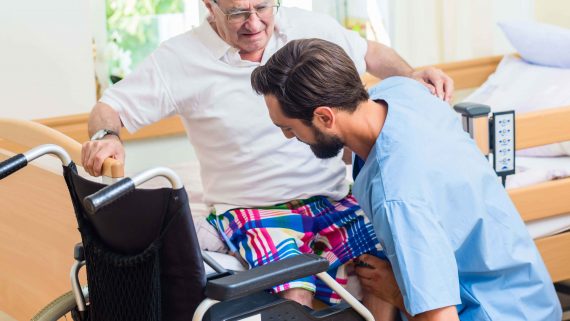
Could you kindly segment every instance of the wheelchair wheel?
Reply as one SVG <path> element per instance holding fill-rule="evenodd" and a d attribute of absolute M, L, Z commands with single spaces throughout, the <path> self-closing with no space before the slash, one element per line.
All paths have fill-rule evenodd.
<path fill-rule="evenodd" d="M 54 300 L 46 306 L 33 317 L 30 321 L 55 321 L 62 320 L 71 321 L 73 320 L 78 321 L 82 321 L 78 317 L 77 305 L 75 299 L 74 295 L 71 291 L 62 295 Z M 87 292 L 87 288 L 83 288 L 84 296 Z M 88 300 L 88 296 L 86 296 L 86 300 Z"/>

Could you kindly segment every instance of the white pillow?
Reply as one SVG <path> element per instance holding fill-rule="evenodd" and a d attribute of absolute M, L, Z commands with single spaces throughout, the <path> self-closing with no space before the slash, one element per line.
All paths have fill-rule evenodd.
<path fill-rule="evenodd" d="M 564 68 L 570 68 L 570 29 L 567 29 L 551 25 L 527 21 L 520 21 L 516 22 L 500 22 L 499 25 L 514 48 L 519 52 L 523 59 L 531 63 L 539 65 Z"/>
<path fill-rule="evenodd" d="M 570 69 L 555 68 L 532 65 L 514 56 L 506 55 L 495 71 L 484 84 L 468 97 L 464 101 L 485 104 L 491 107 L 493 112 L 508 110 L 515 110 L 516 114 L 521 114 L 533 111 L 564 106 L 570 106 Z M 547 145 L 520 151 L 516 154 L 523 156 L 541 156 L 545 157 L 570 155 L 570 142 Z"/>

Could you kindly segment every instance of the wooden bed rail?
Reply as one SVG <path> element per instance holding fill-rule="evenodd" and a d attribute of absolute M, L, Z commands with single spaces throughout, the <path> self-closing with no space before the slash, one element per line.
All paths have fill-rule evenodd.
<path fill-rule="evenodd" d="M 442 70 L 454 80 L 455 89 L 458 90 L 474 88 L 483 84 L 491 74 L 495 71 L 503 56 L 493 56 L 469 60 L 440 64 L 432 66 Z M 377 83 L 379 79 L 369 74 L 365 74 L 362 78 L 364 83 L 368 87 L 372 86 Z M 415 70 L 422 70 L 428 67 L 420 67 Z"/>
<path fill-rule="evenodd" d="M 481 85 L 496 68 L 503 56 L 495 56 L 436 65 L 434 66 L 441 69 L 454 79 L 456 90 L 473 88 Z M 39 119 L 37 122 L 55 129 L 79 142 L 83 142 L 87 140 L 87 124 L 88 114 L 79 114 L 74 115 L 44 119 Z M 134 134 L 129 134 L 124 128 L 121 132 L 121 137 L 125 141 L 186 134 L 184 128 L 178 116 L 174 116 L 163 120 L 155 124 L 146 127 Z M 366 73 L 362 78 L 364 83 L 369 87 L 377 83 L 380 80 Z M 419 67 L 418 71 L 427 67 Z"/>
<path fill-rule="evenodd" d="M 89 139 L 87 130 L 88 114 L 78 114 L 74 115 L 35 120 L 39 123 L 54 129 L 79 142 L 84 142 Z M 123 141 L 139 140 L 143 139 L 181 135 L 185 135 L 185 129 L 180 120 L 179 116 L 173 116 L 146 127 L 131 135 L 125 128 L 122 128 L 120 134 Z"/>
<path fill-rule="evenodd" d="M 534 220 L 551 218 L 560 215 L 570 213 L 570 177 L 521 188 L 512 189 L 508 191 L 512 200 L 524 221 L 529 222 Z M 528 113 L 516 117 L 516 150 L 570 140 L 570 106 Z M 536 244 L 554 282 L 570 280 L 570 231 L 547 237 L 536 240 Z"/>
<path fill-rule="evenodd" d="M 81 144 L 76 140 L 54 129 L 32 121 L 4 118 L 0 118 L 0 148 L 6 150 L 16 153 L 20 153 L 42 144 L 55 144 L 60 146 L 66 150 L 75 163 L 81 165 Z M 110 158 L 105 160 L 103 167 L 103 176 L 114 178 L 119 178 L 124 176 L 124 168 L 123 163 Z"/>
<path fill-rule="evenodd" d="M 570 141 L 570 106 L 562 107 L 548 109 L 544 109 L 539 111 L 526 113 L 522 115 L 516 116 L 516 150 L 521 149 L 544 145 L 554 143 L 566 141 Z"/>
<path fill-rule="evenodd" d="M 554 283 L 555 282 L 570 280 L 570 232 L 566 232 L 536 240 L 535 241 L 537 247 L 541 255 L 551 277 Z"/>
<path fill-rule="evenodd" d="M 508 190 L 509 195 L 519 212 L 525 222 L 551 217 L 563 214 L 570 213 L 570 177 L 564 179 L 554 180 L 526 187 L 517 188 Z"/>
<path fill-rule="evenodd" d="M 537 111 L 516 116 L 516 150 L 567 141 L 570 141 L 570 106 Z M 523 188 L 513 189 L 509 191 L 513 201 L 517 204 L 522 217 L 526 221 L 534 220 L 566 213 L 570 213 L 570 200 L 565 197 L 570 195 L 570 178 L 543 183 Z"/>

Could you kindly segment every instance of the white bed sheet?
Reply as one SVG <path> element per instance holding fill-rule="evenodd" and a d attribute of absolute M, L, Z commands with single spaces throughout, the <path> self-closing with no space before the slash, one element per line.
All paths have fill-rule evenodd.
<path fill-rule="evenodd" d="M 507 177 L 507 188 L 515 188 L 528 186 L 556 179 L 570 177 L 570 157 L 516 157 L 516 166 L 517 174 Z M 554 217 L 528 222 L 526 224 L 528 231 L 533 239 L 544 237 L 556 234 L 570 229 L 570 213 Z"/>

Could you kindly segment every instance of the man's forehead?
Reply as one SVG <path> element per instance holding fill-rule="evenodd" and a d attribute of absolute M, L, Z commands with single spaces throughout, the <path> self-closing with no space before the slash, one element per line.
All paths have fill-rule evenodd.
<path fill-rule="evenodd" d="M 285 119 L 285 117 L 282 111 L 279 103 L 276 97 L 272 95 L 265 95 L 264 98 L 269 111 L 269 113 L 272 119 L 275 120 L 281 121 Z"/>

